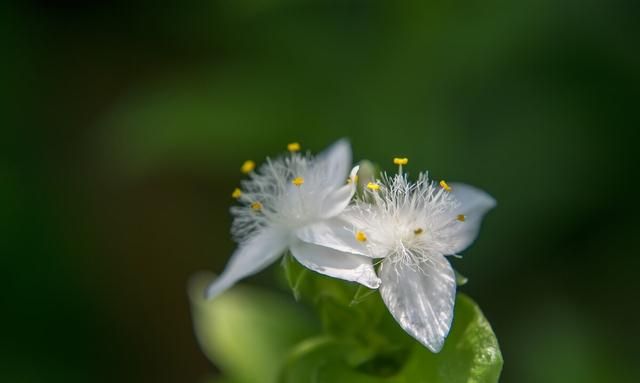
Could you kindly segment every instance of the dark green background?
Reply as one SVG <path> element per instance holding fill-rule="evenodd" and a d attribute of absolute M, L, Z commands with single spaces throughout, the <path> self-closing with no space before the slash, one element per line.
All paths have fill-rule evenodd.
<path fill-rule="evenodd" d="M 488 216 L 478 242 L 453 264 L 471 281 L 462 289 L 480 304 L 501 341 L 505 362 L 503 382 L 638 382 L 638 205 L 635 200 L 638 157 L 639 52 L 637 38 L 640 27 L 637 2 L 596 0 L 452 1 L 319 1 L 270 0 L 180 1 L 29 1 L 4 6 L 0 16 L 3 103 L 0 175 L 0 277 L 0 382 L 194 382 L 215 371 L 199 350 L 192 333 L 186 289 L 187 277 L 201 268 L 219 272 L 234 246 L 228 234 L 230 193 L 240 180 L 239 165 L 247 158 L 258 160 L 285 150 L 285 143 L 296 140 L 315 152 L 341 137 L 350 137 L 356 159 L 368 158 L 391 170 L 391 157 L 399 155 L 410 157 L 409 171 L 429 170 L 435 178 L 467 182 L 485 189 L 498 199 L 498 207 Z M 247 283 L 273 285 L 274 267 Z"/>

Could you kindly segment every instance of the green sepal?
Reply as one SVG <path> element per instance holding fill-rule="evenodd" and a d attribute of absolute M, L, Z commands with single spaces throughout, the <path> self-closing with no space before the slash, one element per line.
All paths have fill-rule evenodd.
<path fill-rule="evenodd" d="M 298 263 L 288 251 L 282 258 L 281 264 L 284 269 L 286 279 L 296 301 L 299 301 L 301 298 L 301 290 L 303 286 L 303 282 L 309 270 Z"/>
<path fill-rule="evenodd" d="M 457 286 L 462 286 L 466 284 L 467 284 L 469 279 L 454 269 L 455 277 Z"/>

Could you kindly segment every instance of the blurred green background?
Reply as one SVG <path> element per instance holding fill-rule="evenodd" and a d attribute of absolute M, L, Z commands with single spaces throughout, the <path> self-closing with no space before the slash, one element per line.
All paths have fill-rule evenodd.
<path fill-rule="evenodd" d="M 462 290 L 479 302 L 499 338 L 504 356 L 503 382 L 632 382 L 640 380 L 638 360 L 638 205 L 632 201 L 637 177 L 640 85 L 638 2 L 597 0 L 447 1 L 306 0 L 134 1 L 32 0 L 3 4 L 0 17 L 3 95 L 0 177 L 1 273 L 0 382 L 197 382 L 216 371 L 195 344 L 185 283 L 197 269 L 220 271 L 234 247 L 228 233 L 230 193 L 240 180 L 239 165 L 246 159 L 259 160 L 282 151 L 290 140 L 316 152 L 341 136 L 351 139 L 355 159 L 369 158 L 392 170 L 391 157 L 399 155 L 410 157 L 409 172 L 428 169 L 435 178 L 467 182 L 489 191 L 499 204 L 487 218 L 479 240 L 453 265 L 471 280 Z M 244 283 L 274 287 L 275 267 Z"/>

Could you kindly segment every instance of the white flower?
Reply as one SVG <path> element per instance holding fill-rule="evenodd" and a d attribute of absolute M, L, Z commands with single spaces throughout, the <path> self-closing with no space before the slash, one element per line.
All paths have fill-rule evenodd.
<path fill-rule="evenodd" d="M 241 169 L 249 175 L 249 179 L 242 182 L 242 190 L 236 189 L 232 195 L 238 199 L 240 206 L 234 206 L 231 210 L 234 219 L 231 231 L 239 246 L 229 261 L 222 275 L 209 286 L 206 292 L 208 298 L 214 297 L 241 279 L 260 271 L 275 261 L 288 249 L 301 264 L 310 269 L 329 276 L 360 283 L 368 287 L 376 288 L 381 284 L 373 267 L 371 258 L 353 254 L 346 254 L 317 244 L 305 243 L 299 239 L 298 232 L 309 225 L 321 223 L 342 213 L 351 200 L 355 191 L 355 179 L 358 167 L 354 167 L 347 180 L 349 168 L 351 164 L 351 150 L 347 140 L 340 140 L 315 158 L 298 153 L 300 148 L 297 143 L 289 144 L 290 154 L 273 160 L 268 159 L 257 171 L 253 171 L 255 164 L 248 160 Z"/>
<path fill-rule="evenodd" d="M 407 159 L 394 159 L 395 163 L 400 165 L 400 173 L 390 177 L 383 175 L 382 180 L 368 184 L 363 195 L 339 217 L 306 227 L 300 234 L 301 238 L 309 242 L 331 247 L 346 254 L 358 254 L 381 259 L 379 273 L 382 283 L 380 289 L 382 298 L 392 315 L 404 330 L 434 352 L 440 351 L 451 328 L 456 290 L 455 274 L 445 255 L 456 255 L 470 245 L 477 235 L 483 215 L 495 205 L 495 200 L 487 194 L 473 187 L 461 184 L 436 183 L 429 180 L 426 174 L 421 173 L 415 183 L 410 182 L 402 171 L 402 165 L 407 163 Z"/>

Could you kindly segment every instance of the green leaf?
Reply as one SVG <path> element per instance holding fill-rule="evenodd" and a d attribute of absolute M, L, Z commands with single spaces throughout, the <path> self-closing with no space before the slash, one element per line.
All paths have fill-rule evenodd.
<path fill-rule="evenodd" d="M 350 343 L 331 337 L 318 337 L 306 340 L 297 346 L 292 352 L 278 382 L 283 383 L 318 383 L 327 382 L 338 383 L 342 382 L 357 383 L 383 383 L 387 380 L 366 375 L 353 368 L 348 362 L 351 356 L 359 354 L 361 350 L 354 343 Z"/>
<path fill-rule="evenodd" d="M 404 372 L 415 382 L 450 383 L 464 382 L 483 383 L 497 382 L 502 368 L 503 360 L 497 340 L 489 323 L 475 302 L 464 294 L 458 294 L 456 302 L 453 327 L 451 332 L 445 343 L 443 350 L 437 354 L 432 353 L 422 347 L 417 347 L 408 363 Z"/>
<path fill-rule="evenodd" d="M 194 277 L 189 288 L 195 332 L 201 347 L 208 358 L 222 370 L 226 377 L 235 382 L 250 383 L 264 383 L 274 382 L 291 347 L 320 330 L 318 324 L 302 307 L 282 296 L 259 289 L 237 286 L 214 299 L 210 301 L 204 300 L 204 290 L 213 277 L 209 274 L 199 274 Z"/>
<path fill-rule="evenodd" d="M 296 300 L 309 304 L 313 307 L 322 324 L 322 327 L 326 333 L 338 336 L 355 337 L 364 338 L 377 323 L 384 310 L 384 306 L 375 290 L 368 289 L 356 283 L 347 282 L 337 279 L 328 277 L 311 271 L 299 264 L 292 255 L 286 254 L 282 262 L 284 274 Z"/>
<path fill-rule="evenodd" d="M 357 342 L 344 337 L 329 337 L 316 338 L 302 342 L 291 353 L 280 377 L 279 383 L 321 383 L 325 382 L 382 383 L 455 383 L 459 382 L 474 383 L 493 383 L 498 381 L 503 361 L 496 338 L 488 322 L 476 304 L 466 296 L 459 294 L 457 298 L 453 327 L 442 351 L 435 355 L 414 340 L 407 349 L 401 346 L 395 348 L 390 346 L 374 355 L 366 354 L 368 349 Z"/>

